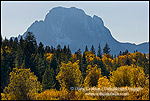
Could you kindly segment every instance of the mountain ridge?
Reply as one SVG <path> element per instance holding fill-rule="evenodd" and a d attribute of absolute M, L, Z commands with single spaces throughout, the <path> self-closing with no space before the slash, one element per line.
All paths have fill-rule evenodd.
<path fill-rule="evenodd" d="M 123 43 L 116 40 L 111 34 L 110 30 L 105 26 L 104 25 L 104 21 L 99 17 L 95 15 L 92 17 L 88 15 L 81 9 L 75 8 L 77 7 L 72 7 L 68 8 L 62 7 L 59 6 L 52 9 L 47 13 L 44 20 L 37 21 L 37 20 L 31 24 L 31 25 L 23 35 L 23 39 L 28 31 L 33 32 L 33 33 L 37 39 L 38 44 L 41 41 L 46 47 L 47 45 L 51 46 L 51 45 L 55 47 L 59 44 L 62 46 L 64 45 L 68 45 L 69 43 L 72 52 L 74 53 L 76 51 L 80 48 L 83 53 L 84 50 L 86 45 L 87 45 L 89 49 L 90 49 L 93 44 L 97 52 L 99 42 L 102 50 L 105 45 L 107 42 L 109 46 L 111 51 L 110 53 L 113 54 L 117 54 L 121 51 L 125 51 L 127 49 L 130 51 L 128 52 L 133 52 L 134 50 L 138 50 L 139 52 L 148 53 L 149 51 L 149 42 L 143 43 L 138 45 L 129 43 Z M 20 36 L 21 37 L 20 35 L 18 38 L 18 40 Z"/>

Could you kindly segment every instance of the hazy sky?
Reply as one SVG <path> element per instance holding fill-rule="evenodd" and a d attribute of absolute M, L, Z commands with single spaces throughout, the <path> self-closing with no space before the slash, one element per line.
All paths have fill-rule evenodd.
<path fill-rule="evenodd" d="M 15 36 L 22 35 L 32 23 L 36 20 L 43 20 L 45 19 L 45 15 L 54 7 L 60 6 L 69 8 L 70 7 L 76 7 L 82 9 L 83 9 L 86 14 L 91 16 L 96 15 L 103 19 L 104 23 L 105 26 L 110 30 L 113 37 L 117 40 L 121 42 L 128 42 L 138 44 L 145 42 L 149 42 L 149 1 L 138 2 L 132 1 L 121 2 L 107 1 L 103 2 L 97 1 L 62 1 L 64 2 L 56 1 L 50 1 L 52 2 L 46 1 L 45 2 L 39 1 L 35 1 L 37 2 L 31 1 L 22 1 L 18 2 L 14 1 L 13 2 L 7 1 L 1 1 L 1 33 L 3 38 L 5 37 L 10 38 L 11 36 Z"/>

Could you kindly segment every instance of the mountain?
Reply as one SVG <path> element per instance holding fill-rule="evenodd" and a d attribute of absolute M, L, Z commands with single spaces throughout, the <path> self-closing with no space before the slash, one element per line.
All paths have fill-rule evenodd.
<path fill-rule="evenodd" d="M 60 7 L 56 7 L 52 9 L 51 9 L 47 15 L 46 16 L 44 20 L 37 21 L 37 20 L 32 24 L 31 25 L 23 35 L 23 37 L 25 37 L 27 32 L 33 32 L 36 38 L 38 43 L 41 41 L 45 46 L 47 45 L 51 46 L 51 45 L 55 47 L 59 44 L 63 47 L 63 45 L 69 45 L 72 52 L 73 53 L 79 49 L 80 48 L 82 52 L 85 50 L 85 46 L 87 45 L 90 51 L 91 46 L 94 45 L 97 53 L 98 45 L 100 42 L 101 48 L 102 50 L 107 42 L 109 46 L 111 51 L 110 53 L 113 54 L 117 54 L 121 51 L 125 51 L 127 48 L 130 52 L 134 52 L 132 51 L 137 50 L 144 53 L 148 53 L 149 51 L 149 42 L 138 45 L 133 44 L 129 43 L 123 43 L 119 42 L 112 37 L 111 33 L 108 28 L 104 26 L 104 24 L 103 20 L 99 17 L 95 15 L 92 17 L 88 15 L 81 9 L 79 9 L 75 7 L 68 8 Z M 20 37 L 19 35 L 18 40 Z"/>

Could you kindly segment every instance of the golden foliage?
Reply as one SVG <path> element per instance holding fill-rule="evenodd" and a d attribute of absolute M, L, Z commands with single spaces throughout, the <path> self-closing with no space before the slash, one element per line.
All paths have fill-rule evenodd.
<path fill-rule="evenodd" d="M 51 62 L 53 55 L 52 53 L 47 53 L 43 56 L 45 56 L 47 61 L 50 62 Z"/>
<path fill-rule="evenodd" d="M 132 56 L 129 54 L 126 55 L 117 56 L 119 57 L 116 59 L 116 61 L 118 65 L 119 66 L 123 66 L 127 65 L 128 62 L 128 65 L 131 65 L 133 62 Z M 134 59 L 134 61 L 135 61 L 135 60 Z"/>
<path fill-rule="evenodd" d="M 6 45 L 4 49 L 1 47 L 1 60 L 5 59 L 4 58 L 3 55 L 4 51 L 5 51 L 8 56 L 11 52 L 11 49 L 7 46 Z"/>
<path fill-rule="evenodd" d="M 5 46 L 5 49 L 6 53 L 11 53 L 11 51 L 9 47 L 7 46 Z"/>
<path fill-rule="evenodd" d="M 115 86 L 119 87 L 130 86 L 134 87 L 135 86 L 143 86 L 144 84 L 145 78 L 145 74 L 143 70 L 143 68 L 139 67 L 128 66 L 126 65 L 127 66 L 122 66 L 116 69 L 118 70 L 111 72 L 110 73 L 110 81 L 115 84 Z"/>
<path fill-rule="evenodd" d="M 98 79 L 102 76 L 101 73 L 101 69 L 96 67 L 98 66 L 96 65 L 92 68 L 89 64 L 88 68 L 87 72 L 88 72 L 87 76 L 85 77 L 84 84 L 85 87 L 92 87 L 97 85 L 98 83 Z"/>
<path fill-rule="evenodd" d="M 149 100 L 149 75 L 146 77 L 144 89 L 142 91 L 142 100 Z"/>
<path fill-rule="evenodd" d="M 5 93 L 7 98 L 9 99 L 7 100 L 23 100 L 32 99 L 32 94 L 37 93 L 37 92 L 42 90 L 42 88 L 40 84 L 41 83 L 37 81 L 37 77 L 32 73 L 30 69 L 21 69 L 13 68 L 13 70 L 10 74 L 10 84 L 9 82 L 8 87 L 5 87 L 4 92 Z"/>
<path fill-rule="evenodd" d="M 104 54 L 102 58 L 102 60 L 105 66 L 106 66 L 106 69 L 109 73 L 112 69 L 112 64 L 113 60 L 112 60 L 110 55 L 108 54 Z"/>
<path fill-rule="evenodd" d="M 1 93 L 1 100 L 7 100 L 7 99 L 4 93 Z"/>
<path fill-rule="evenodd" d="M 147 52 L 146 57 L 149 61 L 149 53 L 148 54 Z"/>
<path fill-rule="evenodd" d="M 104 76 L 98 79 L 98 86 L 99 88 L 104 87 L 114 87 L 114 84 L 109 81 L 106 76 Z"/>
<path fill-rule="evenodd" d="M 73 54 L 71 58 L 71 59 L 73 62 L 77 61 L 77 54 Z"/>
<path fill-rule="evenodd" d="M 60 100 L 61 96 L 62 98 L 61 92 L 58 91 L 54 89 L 49 89 L 51 90 L 45 90 L 45 91 L 35 95 L 34 99 L 37 100 Z"/>
<path fill-rule="evenodd" d="M 101 60 L 100 57 L 96 57 L 96 59 L 100 61 Z"/>
<path fill-rule="evenodd" d="M 140 67 L 131 64 L 136 64 L 138 58 L 140 57 L 144 57 L 144 54 L 143 54 L 139 52 L 132 53 L 128 53 L 125 55 L 118 56 L 117 58 L 113 59 L 111 55 L 109 54 L 103 54 L 103 55 L 102 59 L 101 59 L 94 54 L 90 51 L 88 53 L 88 51 L 83 54 L 85 54 L 85 58 L 88 66 L 86 68 L 86 76 L 84 80 L 83 79 L 81 72 L 79 68 L 79 62 L 77 54 L 73 54 L 71 58 L 71 60 L 75 63 L 73 63 L 69 61 L 67 64 L 62 62 L 60 68 L 60 70 L 56 78 L 59 82 L 61 87 L 60 90 L 53 89 L 49 89 L 44 91 L 40 93 L 38 91 L 42 91 L 42 85 L 41 87 L 40 82 L 37 81 L 37 77 L 32 73 L 30 69 L 20 69 L 14 68 L 12 72 L 10 74 L 10 84 L 4 89 L 4 93 L 1 93 L 1 100 L 55 100 L 149 100 L 149 75 L 146 77 L 142 67 Z M 84 91 L 71 91 L 70 87 L 100 87 L 98 88 L 106 87 L 119 87 L 123 88 L 130 87 L 142 87 L 143 89 L 142 91 L 138 92 L 128 91 L 129 95 L 127 96 L 94 96 L 86 95 Z M 95 60 L 101 60 L 106 68 L 107 71 L 110 71 L 110 79 L 109 79 L 105 76 L 101 76 L 101 68 L 97 68 L 97 65 L 94 64 L 98 61 Z M 52 57 L 55 55 L 51 53 L 47 53 L 43 56 L 45 56 L 47 61 L 51 63 Z M 4 48 L 7 54 L 11 53 L 11 50 L 7 46 Z M 117 70 L 115 69 L 117 71 L 112 71 L 112 67 L 117 64 Z M 147 60 L 149 60 L 149 54 L 149 52 L 146 56 Z M 1 57 L 4 51 L 1 47 Z M 90 93 L 95 93 L 95 91 L 87 91 Z M 82 81 L 84 81 L 84 85 L 82 85 Z M 118 92 L 122 92 L 124 91 L 120 91 Z M 83 55 L 80 56 L 83 57 Z M 31 54 L 34 55 L 36 54 Z"/>
<path fill-rule="evenodd" d="M 87 66 L 86 74 L 87 74 L 91 71 L 93 67 L 90 65 Z"/>
<path fill-rule="evenodd" d="M 85 55 L 85 56 L 87 63 L 89 63 L 93 61 L 95 59 L 93 58 L 97 58 L 96 57 L 95 53 L 94 55 L 92 51 L 88 51 L 84 53 Z"/>
<path fill-rule="evenodd" d="M 97 100 L 97 98 L 92 96 L 86 95 L 85 96 L 85 92 L 81 91 L 72 91 L 68 92 L 67 90 L 63 90 L 59 91 L 54 89 L 49 89 L 51 90 L 46 90 L 38 94 L 35 94 L 34 96 L 34 100 Z"/>
<path fill-rule="evenodd" d="M 3 49 L 1 47 L 1 60 L 2 62 L 4 58 L 3 55 Z"/>
<path fill-rule="evenodd" d="M 81 80 L 82 82 L 82 75 L 80 70 L 79 69 L 79 64 L 78 66 L 79 61 L 74 62 L 76 63 L 71 63 L 70 60 L 67 64 L 63 63 L 61 63 L 60 71 L 59 72 L 57 76 L 56 77 L 59 82 L 61 86 L 61 87 L 65 88 L 69 90 L 71 86 L 72 87 L 80 87 L 82 83 Z"/>
<path fill-rule="evenodd" d="M 3 49 L 1 47 L 1 56 L 3 53 Z"/>
<path fill-rule="evenodd" d="M 134 52 L 133 54 L 132 52 L 132 57 L 135 59 L 140 56 L 144 56 L 144 54 L 140 52 Z"/>
<path fill-rule="evenodd" d="M 104 53 L 102 57 L 104 57 L 112 59 L 112 56 L 110 54 L 106 54 Z"/>

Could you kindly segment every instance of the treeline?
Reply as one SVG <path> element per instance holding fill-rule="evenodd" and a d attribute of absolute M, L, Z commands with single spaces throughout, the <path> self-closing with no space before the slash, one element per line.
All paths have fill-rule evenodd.
<path fill-rule="evenodd" d="M 46 98 L 53 99 L 74 99 L 80 95 L 80 99 L 105 99 L 105 97 L 89 97 L 85 96 L 83 92 L 75 92 L 81 94 L 77 94 L 70 92 L 70 87 L 101 87 L 105 86 L 118 87 L 142 87 L 146 89 L 140 95 L 130 99 L 149 99 L 149 95 L 145 95 L 149 89 L 149 82 L 148 84 L 149 76 L 149 54 L 144 54 L 137 51 L 131 53 L 127 50 L 123 52 L 120 51 L 117 56 L 109 54 L 110 50 L 109 46 L 107 42 L 102 52 L 100 44 L 99 43 L 97 55 L 93 44 L 90 51 L 86 45 L 85 50 L 82 55 L 82 53 L 80 49 L 73 54 L 71 52 L 69 45 L 62 48 L 59 44 L 56 48 L 52 46 L 46 46 L 45 48 L 41 41 L 37 46 L 36 37 L 29 31 L 24 39 L 21 37 L 19 42 L 17 38 L 8 40 L 6 37 L 3 41 L 1 36 L 1 98 L 25 100 L 30 99 L 45 99 L 41 97 L 47 92 Z M 106 97 L 106 99 L 117 99 L 117 98 Z M 48 89 L 52 89 L 49 92 Z M 105 81 L 106 85 L 103 84 Z M 120 99 L 124 98 L 119 98 Z"/>

